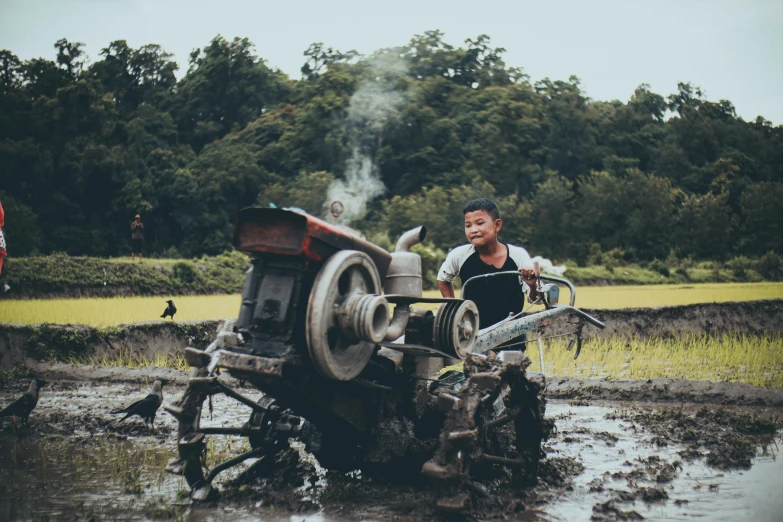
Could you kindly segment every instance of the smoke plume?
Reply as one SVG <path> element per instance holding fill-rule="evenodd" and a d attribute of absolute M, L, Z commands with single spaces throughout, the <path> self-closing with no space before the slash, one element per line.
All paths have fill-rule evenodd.
<path fill-rule="evenodd" d="M 392 55 L 382 55 L 371 62 L 372 78 L 363 82 L 351 97 L 346 117 L 344 123 L 351 153 L 345 167 L 343 179 L 335 179 L 328 191 L 328 201 L 339 200 L 344 204 L 345 210 L 339 221 L 342 225 L 348 225 L 366 214 L 368 202 L 382 194 L 386 189 L 382 181 L 376 164 L 370 150 L 381 147 L 384 127 L 398 118 L 398 111 L 404 100 L 404 95 L 394 88 L 393 81 L 406 71 L 406 65 L 399 57 Z"/>

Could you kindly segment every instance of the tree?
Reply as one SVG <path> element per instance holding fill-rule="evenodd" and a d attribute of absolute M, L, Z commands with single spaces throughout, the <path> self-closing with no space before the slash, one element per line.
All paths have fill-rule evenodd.
<path fill-rule="evenodd" d="M 530 249 L 540 255 L 561 259 L 565 259 L 572 248 L 573 232 L 571 228 L 575 216 L 572 215 L 573 209 L 574 192 L 570 181 L 550 171 L 546 180 L 537 186 L 530 202 L 530 216 L 525 225 L 529 231 L 530 241 Z"/>
<path fill-rule="evenodd" d="M 326 48 L 322 42 L 317 42 L 312 44 L 303 53 L 307 60 L 301 69 L 303 76 L 308 79 L 314 79 L 327 70 L 329 66 L 339 63 L 347 63 L 355 59 L 360 56 L 358 52 L 354 50 L 343 52 L 330 47 Z"/>
<path fill-rule="evenodd" d="M 86 57 L 82 48 L 84 44 L 80 42 L 71 43 L 64 38 L 57 41 L 54 46 L 57 50 L 57 56 L 56 61 L 59 66 L 66 71 L 68 77 L 75 79 L 80 75 L 86 61 Z"/>
<path fill-rule="evenodd" d="M 699 258 L 728 259 L 734 253 L 736 245 L 737 218 L 728 204 L 728 193 L 724 192 L 717 195 L 710 193 L 703 195 L 686 195 L 678 212 L 673 248 L 676 248 L 681 255 Z"/>
<path fill-rule="evenodd" d="M 742 194 L 741 201 L 742 214 L 744 219 L 744 248 L 747 252 L 758 255 L 762 255 L 768 251 L 783 252 L 783 183 L 777 182 L 764 182 L 752 185 Z"/>
<path fill-rule="evenodd" d="M 188 73 L 179 83 L 174 109 L 184 138 L 198 152 L 206 145 L 232 131 L 241 129 L 271 107 L 286 100 L 290 90 L 289 82 L 280 72 L 268 68 L 264 62 L 255 55 L 252 43 L 246 38 L 235 38 L 230 42 L 218 35 L 204 49 L 197 49 L 191 53 Z"/>

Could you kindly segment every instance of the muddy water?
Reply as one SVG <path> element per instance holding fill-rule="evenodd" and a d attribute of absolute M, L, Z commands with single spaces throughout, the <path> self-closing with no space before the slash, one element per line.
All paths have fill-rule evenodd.
<path fill-rule="evenodd" d="M 268 496 L 228 492 L 225 485 L 248 466 L 244 465 L 218 476 L 217 485 L 228 494 L 217 506 L 193 507 L 187 497 L 187 487 L 182 479 L 163 472 L 166 461 L 175 454 L 175 422 L 162 410 L 152 431 L 135 418 L 120 424 L 109 412 L 145 396 L 146 388 L 117 385 L 53 385 L 42 395 L 28 428 L 14 434 L 6 421 L 0 429 L 0 520 L 57 520 L 65 518 L 141 520 L 158 519 L 205 521 L 254 520 L 324 522 L 343 520 L 416 519 L 415 512 L 400 517 L 400 512 L 373 505 L 370 499 L 357 498 L 350 513 L 333 504 L 315 505 L 315 511 L 298 512 L 306 503 L 274 503 Z M 780 521 L 783 503 L 779 485 L 783 479 L 783 460 L 779 460 L 775 444 L 761 445 L 750 470 L 719 471 L 706 467 L 702 458 L 687 463 L 677 452 L 685 448 L 679 445 L 657 446 L 652 433 L 626 420 L 605 418 L 620 406 L 612 403 L 599 406 L 578 406 L 551 400 L 547 414 L 556 418 L 557 432 L 545 447 L 549 459 L 573 458 L 585 468 L 564 485 L 539 488 L 519 520 L 589 520 L 593 515 L 611 519 L 634 512 L 650 520 L 743 520 Z M 240 426 L 247 419 L 249 409 L 221 396 L 214 398 L 212 419 L 206 403 L 202 425 Z M 212 437 L 207 457 L 209 463 L 221 461 L 247 449 L 247 443 L 240 438 Z M 317 499 L 322 482 L 309 490 L 301 486 L 299 499 Z M 646 502 L 641 498 L 652 491 L 660 495 L 658 488 L 665 492 L 666 500 Z M 0 404 L 6 404 L 19 390 L 0 391 Z M 165 389 L 167 401 L 179 396 L 181 389 Z M 658 482 L 662 470 L 672 471 L 662 482 Z"/>
<path fill-rule="evenodd" d="M 676 453 L 684 448 L 678 445 L 656 446 L 651 434 L 635 429 L 627 421 L 606 419 L 606 415 L 615 408 L 604 406 L 571 406 L 567 403 L 551 401 L 546 412 L 555 417 L 558 434 L 546 447 L 550 457 L 574 457 L 584 465 L 585 471 L 573 479 L 572 490 L 562 492 L 557 500 L 542 507 L 546 520 L 589 521 L 594 514 L 593 506 L 622 497 L 622 492 L 630 492 L 641 487 L 661 488 L 668 495 L 668 500 L 648 502 L 641 500 L 614 503 L 622 512 L 635 511 L 647 520 L 690 520 L 731 521 L 746 520 L 778 522 L 783 520 L 783 497 L 780 486 L 783 481 L 783 458 L 778 458 L 779 449 L 773 440 L 761 445 L 750 470 L 722 471 L 707 467 L 701 458 L 689 463 Z M 632 471 L 646 468 L 640 460 L 650 462 L 651 457 L 655 463 L 679 463 L 675 469 L 676 476 L 669 482 L 660 483 L 648 474 L 635 478 L 615 476 L 618 472 L 633 475 Z"/>

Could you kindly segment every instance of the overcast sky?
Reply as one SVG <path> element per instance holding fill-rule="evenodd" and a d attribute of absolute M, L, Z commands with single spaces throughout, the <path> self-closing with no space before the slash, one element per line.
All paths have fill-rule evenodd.
<path fill-rule="evenodd" d="M 355 49 L 364 55 L 380 48 L 406 44 L 413 35 L 436 28 L 444 32 L 446 41 L 456 46 L 483 33 L 491 37 L 493 46 L 504 47 L 506 64 L 524 68 L 533 81 L 543 78 L 564 79 L 577 74 L 588 96 L 596 100 L 628 99 L 639 84 L 649 83 L 653 91 L 665 96 L 675 91 L 677 82 L 686 80 L 705 89 L 709 100 L 729 99 L 746 121 L 761 115 L 776 125 L 783 124 L 783 0 L 582 0 L 471 0 L 398 0 L 380 3 L 368 0 L 276 1 L 128 0 L 0 0 L 0 49 L 9 49 L 22 59 L 56 56 L 52 44 L 61 37 L 86 43 L 87 54 L 95 61 L 100 50 L 113 40 L 124 39 L 133 47 L 155 42 L 174 54 L 184 75 L 189 52 L 208 43 L 215 35 L 248 37 L 268 63 L 299 79 L 304 50 L 314 41 L 342 50 Z"/>

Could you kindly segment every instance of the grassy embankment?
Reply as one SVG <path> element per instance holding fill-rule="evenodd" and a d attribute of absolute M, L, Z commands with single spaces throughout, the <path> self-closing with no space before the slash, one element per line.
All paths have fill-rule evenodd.
<path fill-rule="evenodd" d="M 1 296 L 6 299 L 45 297 L 70 297 L 132 295 L 187 295 L 228 294 L 237 292 L 241 289 L 249 262 L 245 255 L 235 252 L 228 252 L 215 257 L 205 257 L 194 260 L 172 259 L 145 259 L 141 262 L 131 263 L 129 258 L 108 259 L 59 255 L 24 258 L 8 258 L 4 264 L 1 282 L 10 286 L 10 291 Z"/>

